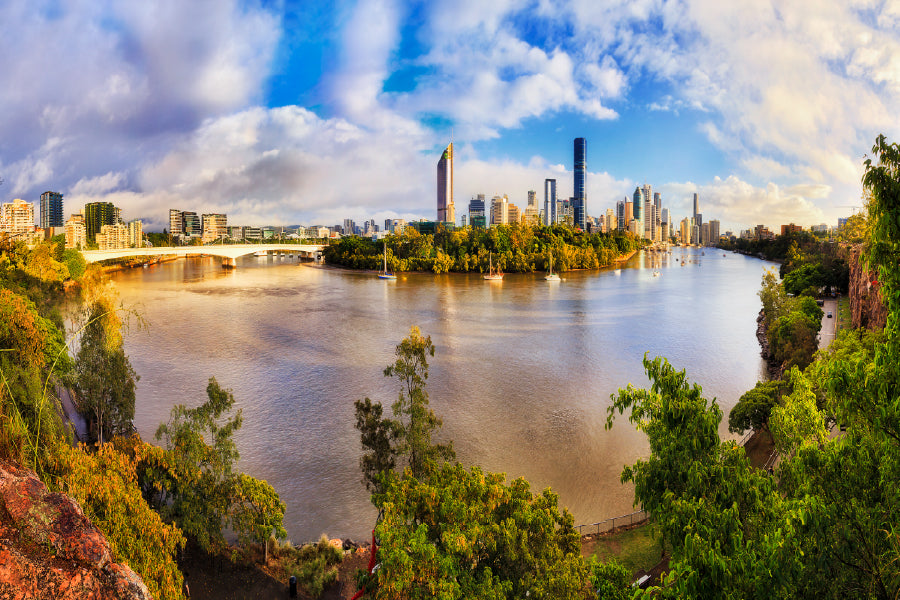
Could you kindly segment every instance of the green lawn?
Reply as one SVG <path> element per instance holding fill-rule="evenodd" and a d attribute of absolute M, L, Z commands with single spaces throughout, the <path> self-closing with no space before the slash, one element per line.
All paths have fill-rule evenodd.
<path fill-rule="evenodd" d="M 651 534 L 651 528 L 648 524 L 627 531 L 594 538 L 596 544 L 590 556 L 595 556 L 599 561 L 606 562 L 613 558 L 617 560 L 633 573 L 642 569 L 648 571 L 660 561 L 661 555 L 661 545 Z"/>

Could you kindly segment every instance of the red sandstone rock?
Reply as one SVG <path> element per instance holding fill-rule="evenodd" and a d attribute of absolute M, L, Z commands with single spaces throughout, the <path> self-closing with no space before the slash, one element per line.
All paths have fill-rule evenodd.
<path fill-rule="evenodd" d="M 90 523 L 74 500 L 62 494 L 51 493 L 33 472 L 0 460 L 0 599 L 38 599 L 71 600 L 99 599 L 134 600 L 152 599 L 149 592 L 140 578 L 126 565 L 111 562 L 109 545 L 102 534 Z"/>
<path fill-rule="evenodd" d="M 860 261 L 861 253 L 861 244 L 851 248 L 849 261 L 850 271 L 849 292 L 851 311 L 852 324 L 855 329 L 861 327 L 876 330 L 883 328 L 886 322 L 887 312 L 881 297 L 876 275 L 868 271 Z"/>

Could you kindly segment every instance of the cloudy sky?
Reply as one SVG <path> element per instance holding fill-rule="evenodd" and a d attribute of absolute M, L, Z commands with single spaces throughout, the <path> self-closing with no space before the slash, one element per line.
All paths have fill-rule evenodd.
<path fill-rule="evenodd" d="M 720 218 L 724 229 L 763 224 L 834 222 L 860 205 L 861 163 L 879 133 L 900 142 L 900 3 L 896 0 L 685 0 L 574 0 L 402 2 L 388 0 L 271 2 L 219 0 L 204 1 L 4 0 L 0 5 L 0 56 L 4 57 L 0 81 L 0 200 L 35 200 L 45 190 L 64 192 L 67 215 L 93 200 L 119 204 L 126 219 L 143 218 L 149 230 L 163 229 L 169 208 L 226 213 L 231 224 L 336 224 L 344 219 L 435 218 L 436 162 L 452 134 L 456 150 L 455 198 L 459 215 L 473 194 L 505 194 L 522 207 L 529 189 L 541 190 L 544 178 L 557 177 L 561 195 L 572 195 L 573 138 L 587 138 L 588 214 L 599 215 L 642 183 L 651 183 L 677 219 L 690 213 L 690 194 L 699 191 L 705 219 Z"/>

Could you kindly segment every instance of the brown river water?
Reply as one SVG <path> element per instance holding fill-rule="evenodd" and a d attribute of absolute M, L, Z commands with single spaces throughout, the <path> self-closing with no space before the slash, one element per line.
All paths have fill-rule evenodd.
<path fill-rule="evenodd" d="M 619 483 L 622 467 L 649 453 L 646 439 L 621 416 L 611 430 L 604 429 L 611 394 L 628 384 L 646 385 L 642 356 L 665 356 L 720 403 L 726 416 L 719 430 L 727 438 L 727 411 L 765 372 L 755 335 L 759 285 L 767 262 L 721 251 L 676 248 L 662 259 L 641 252 L 618 269 L 563 273 L 561 283 L 546 282 L 541 274 L 507 274 L 502 282 L 485 282 L 479 274 L 404 274 L 396 281 L 377 280 L 374 274 L 333 269 L 281 258 L 244 257 L 234 270 L 224 271 L 216 259 L 196 257 L 113 275 L 123 302 L 139 311 L 150 324 L 147 330 L 130 329 L 125 348 L 139 376 L 135 423 L 142 436 L 149 441 L 174 404 L 201 404 L 210 375 L 232 390 L 245 421 L 237 435 L 241 470 L 271 483 L 288 507 L 284 521 L 293 542 L 315 540 L 321 533 L 364 540 L 374 523 L 375 511 L 362 484 L 358 464 L 361 451 L 352 402 L 367 396 L 388 406 L 397 398 L 398 383 L 381 374 L 393 360 L 395 347 L 415 324 L 435 342 L 428 387 L 432 408 L 444 421 L 441 439 L 452 439 L 461 463 L 528 479 L 535 491 L 551 486 L 579 525 L 633 512 L 633 487 Z"/>

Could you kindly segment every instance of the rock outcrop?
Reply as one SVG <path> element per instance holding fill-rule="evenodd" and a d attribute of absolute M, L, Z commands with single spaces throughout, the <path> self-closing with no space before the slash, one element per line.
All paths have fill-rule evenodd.
<path fill-rule="evenodd" d="M 866 328 L 872 330 L 882 329 L 886 323 L 887 311 L 882 300 L 876 275 L 867 270 L 860 260 L 862 249 L 860 244 L 851 248 L 849 262 L 850 267 L 849 292 L 852 324 L 854 328 Z"/>
<path fill-rule="evenodd" d="M 109 545 L 103 535 L 91 523 L 74 500 L 62 494 L 50 492 L 33 472 L 0 460 L 0 599 L 103 599 L 140 600 L 152 598 L 143 581 L 126 565 L 112 562 Z"/>

